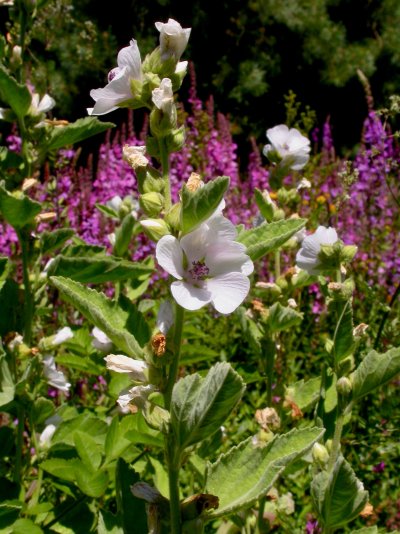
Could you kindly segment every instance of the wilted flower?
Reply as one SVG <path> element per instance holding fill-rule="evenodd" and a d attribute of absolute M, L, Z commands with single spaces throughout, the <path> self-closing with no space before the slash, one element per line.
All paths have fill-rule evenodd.
<path fill-rule="evenodd" d="M 59 390 L 64 392 L 68 392 L 71 386 L 71 384 L 67 382 L 64 373 L 61 371 L 57 370 L 56 364 L 53 356 L 48 355 L 43 358 L 44 370 L 44 374 L 46 378 L 49 385 Z"/>
<path fill-rule="evenodd" d="M 127 373 L 132 380 L 140 382 L 146 382 L 147 380 L 146 372 L 148 368 L 146 362 L 139 360 L 134 360 L 134 359 L 124 355 L 118 355 L 110 354 L 104 358 L 106 362 L 107 368 L 113 371 L 120 373 Z"/>
<path fill-rule="evenodd" d="M 149 395 L 156 390 L 155 385 L 146 385 L 136 386 L 132 388 L 127 392 L 122 393 L 117 400 L 117 402 L 122 409 L 125 409 L 132 405 L 138 408 L 142 408 L 147 400 Z"/>
<path fill-rule="evenodd" d="M 157 88 L 152 91 L 152 100 L 156 107 L 164 113 L 165 115 L 170 116 L 172 115 L 174 108 L 174 101 L 173 96 L 172 83 L 169 78 L 163 78 L 160 84 L 159 88 Z"/>
<path fill-rule="evenodd" d="M 117 59 L 118 66 L 110 71 L 108 75 L 108 84 L 103 88 L 95 89 L 90 92 L 90 96 L 96 101 L 95 107 L 87 109 L 89 115 L 102 115 L 110 112 L 118 108 L 120 104 L 132 98 L 131 85 L 131 79 L 137 80 L 141 80 L 142 77 L 140 53 L 136 41 L 132 39 L 129 46 L 120 50 Z"/>
<path fill-rule="evenodd" d="M 41 100 L 39 94 L 35 93 L 32 96 L 31 104 L 30 108 L 29 113 L 34 116 L 38 116 L 51 110 L 55 105 L 55 100 L 50 96 L 46 93 Z"/>
<path fill-rule="evenodd" d="M 125 144 L 123 148 L 123 158 L 135 171 L 139 168 L 145 168 L 149 165 L 149 161 L 145 155 L 146 151 L 146 146 L 140 146 L 136 145 L 132 146 L 127 144 Z"/>
<path fill-rule="evenodd" d="M 264 145 L 263 154 L 273 161 L 278 160 L 280 165 L 295 170 L 299 170 L 303 168 L 309 159 L 310 145 L 310 140 L 303 136 L 297 129 L 293 128 L 289 129 L 287 126 L 282 124 L 267 130 L 266 134 L 271 144 Z"/>
<path fill-rule="evenodd" d="M 113 343 L 103 331 L 96 327 L 94 327 L 92 331 L 93 340 L 92 341 L 92 345 L 98 350 L 105 352 L 110 352 L 113 346 Z"/>
<path fill-rule="evenodd" d="M 296 262 L 297 266 L 306 271 L 311 275 L 313 274 L 317 274 L 319 270 L 319 261 L 318 256 L 321 249 L 321 245 L 331 245 L 338 241 L 338 237 L 335 228 L 319 226 L 314 234 L 308 236 L 302 241 L 302 245 L 296 256 Z"/>
<path fill-rule="evenodd" d="M 171 235 L 164 236 L 157 244 L 156 257 L 160 265 L 170 274 L 179 280 L 172 283 L 171 290 L 173 296 L 179 305 L 189 310 L 196 310 L 209 303 L 213 305 L 217 311 L 223 314 L 231 313 L 241 304 L 247 295 L 250 287 L 248 276 L 253 272 L 253 263 L 247 255 L 245 246 L 234 241 L 236 234 L 236 230 L 233 224 L 221 215 L 217 214 L 200 225 L 197 229 L 181 238 L 180 240 Z"/>
<path fill-rule="evenodd" d="M 187 45 L 191 31 L 191 28 L 182 28 L 180 24 L 173 19 L 169 19 L 167 23 L 156 22 L 155 25 L 160 34 L 160 39 L 161 59 L 164 61 L 173 56 L 178 62 Z"/>

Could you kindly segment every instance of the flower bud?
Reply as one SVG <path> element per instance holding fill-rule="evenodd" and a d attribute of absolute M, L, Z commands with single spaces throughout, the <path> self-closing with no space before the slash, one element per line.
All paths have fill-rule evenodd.
<path fill-rule="evenodd" d="M 175 230 L 179 230 L 180 229 L 181 221 L 181 214 L 182 206 L 180 202 L 178 202 L 171 207 L 165 215 L 165 220 L 169 225 L 169 226 Z"/>
<path fill-rule="evenodd" d="M 183 28 L 178 22 L 173 19 L 169 19 L 167 23 L 156 22 L 155 25 L 160 34 L 160 49 L 162 62 L 171 58 L 178 62 L 186 47 L 191 33 L 191 28 Z"/>
<path fill-rule="evenodd" d="M 147 219 L 139 221 L 144 231 L 152 240 L 157 241 L 163 236 L 171 233 L 168 224 L 162 219 Z"/>
<path fill-rule="evenodd" d="M 145 214 L 151 217 L 154 217 L 158 215 L 162 209 L 164 205 L 164 197 L 160 193 L 152 192 L 148 192 L 150 193 L 145 193 L 140 196 L 139 202 L 141 207 Z"/>
<path fill-rule="evenodd" d="M 185 135 L 185 127 L 181 125 L 181 127 L 172 131 L 165 139 L 167 149 L 169 153 L 175 152 L 181 150 L 184 145 L 186 136 Z"/>
<path fill-rule="evenodd" d="M 326 448 L 326 447 L 319 443 L 315 443 L 313 446 L 312 450 L 312 454 L 314 461 L 323 467 L 328 462 L 329 458 L 329 454 Z"/>
<path fill-rule="evenodd" d="M 337 382 L 336 387 L 338 394 L 342 396 L 343 397 L 347 398 L 351 395 L 352 389 L 352 384 L 349 378 L 342 376 Z"/>

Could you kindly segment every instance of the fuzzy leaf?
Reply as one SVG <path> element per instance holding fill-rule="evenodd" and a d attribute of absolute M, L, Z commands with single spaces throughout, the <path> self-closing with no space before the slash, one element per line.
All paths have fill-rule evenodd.
<path fill-rule="evenodd" d="M 247 253 L 253 261 L 258 260 L 266 254 L 279 248 L 297 232 L 305 226 L 306 222 L 304 219 L 289 219 L 287 220 L 282 220 L 270 223 L 265 223 L 257 227 L 242 231 L 237 239 L 247 247 Z"/>
<path fill-rule="evenodd" d="M 254 444 L 251 437 L 221 456 L 214 464 L 208 464 L 207 468 L 205 492 L 219 497 L 219 508 L 210 514 L 210 518 L 231 514 L 254 504 L 261 496 L 265 495 L 289 465 L 309 451 L 312 446 L 323 435 L 324 429 L 315 427 L 314 428 L 294 429 L 286 434 L 277 436 L 270 442 L 264 446 Z"/>
<path fill-rule="evenodd" d="M 355 345 L 353 334 L 353 317 L 351 300 L 344 302 L 332 303 L 337 308 L 338 316 L 338 320 L 334 335 L 333 344 L 333 352 L 334 358 L 337 363 L 339 362 L 348 356 L 353 352 Z"/>
<path fill-rule="evenodd" d="M 18 117 L 24 117 L 29 109 L 31 104 L 31 95 L 27 87 L 18 83 L 7 71 L 1 64 L 0 67 L 0 95 L 3 101 L 7 103 Z"/>
<path fill-rule="evenodd" d="M 132 334 L 130 330 L 135 329 L 135 333 L 142 335 L 139 328 L 143 322 L 142 316 L 133 305 L 130 309 L 125 307 L 125 309 L 113 301 L 109 299 L 103 294 L 84 286 L 77 282 L 61 277 L 50 277 L 50 281 L 61 293 L 62 298 L 73 305 L 92 323 L 103 331 L 111 339 L 114 344 L 128 355 L 133 357 L 142 358 L 143 351 L 136 337 Z"/>
<path fill-rule="evenodd" d="M 264 217 L 267 222 L 271 222 L 272 218 L 273 218 L 274 212 L 273 205 L 265 199 L 262 193 L 259 189 L 255 188 L 254 194 L 256 203 L 262 216 Z"/>
<path fill-rule="evenodd" d="M 310 410 L 315 404 L 319 398 L 321 383 L 320 377 L 316 377 L 306 381 L 303 379 L 291 385 L 285 389 L 285 398 L 287 398 L 294 402 L 303 412 Z"/>
<path fill-rule="evenodd" d="M 136 221 L 132 214 L 127 214 L 124 218 L 121 224 L 115 232 L 115 237 L 114 254 L 118 256 L 123 256 L 127 251 L 132 238 L 133 233 Z"/>
<path fill-rule="evenodd" d="M 357 517 L 367 503 L 368 499 L 368 492 L 364 489 L 363 485 L 357 478 L 352 468 L 341 455 L 337 460 L 333 469 L 331 472 L 324 471 L 318 474 L 312 481 L 311 490 L 312 497 L 321 520 L 326 528 L 337 528 L 346 524 Z"/>
<path fill-rule="evenodd" d="M 290 307 L 286 307 L 282 306 L 278 301 L 269 309 L 268 322 L 268 327 L 272 333 L 278 332 L 289 329 L 301 322 L 303 318 L 303 314 L 298 312 Z"/>
<path fill-rule="evenodd" d="M 354 400 L 358 400 L 392 379 L 400 372 L 400 347 L 391 349 L 385 353 L 380 354 L 373 350 L 369 352 L 351 376 L 353 387 L 352 391 Z"/>
<path fill-rule="evenodd" d="M 63 127 L 56 127 L 51 131 L 47 145 L 47 150 L 56 150 L 78 142 L 103 132 L 115 126 L 113 123 L 103 122 L 94 117 L 85 117 L 78 120 Z"/>
<path fill-rule="evenodd" d="M 171 402 L 171 423 L 177 445 L 182 450 L 186 447 L 207 438 L 218 430 L 242 396 L 245 386 L 241 378 L 228 363 L 218 363 L 210 369 L 204 379 L 197 374 L 187 376 L 176 383 L 173 390 Z"/>
<path fill-rule="evenodd" d="M 48 254 L 53 251 L 60 248 L 64 243 L 74 235 L 74 230 L 67 228 L 62 228 L 60 229 L 53 230 L 50 232 L 46 231 L 41 233 L 40 236 L 41 254 Z"/>
<path fill-rule="evenodd" d="M 223 176 L 215 179 L 205 184 L 194 192 L 189 191 L 184 184 L 182 191 L 181 225 L 183 233 L 189 233 L 212 215 L 219 205 L 222 200 L 224 194 L 229 186 L 229 177 Z"/>
<path fill-rule="evenodd" d="M 15 196 L 0 186 L 0 213 L 9 224 L 15 228 L 19 229 L 33 222 L 35 218 L 41 211 L 41 204 L 35 201 L 33 201 L 21 193 L 19 196 Z"/>
<path fill-rule="evenodd" d="M 6 357 L 0 346 L 0 407 L 4 406 L 11 402 L 14 398 L 15 391 L 15 387 L 11 373 L 7 362 Z"/>
<path fill-rule="evenodd" d="M 146 274 L 150 275 L 153 270 L 145 265 L 120 259 L 112 256 L 96 257 L 67 257 L 59 254 L 51 264 L 48 270 L 48 276 L 62 276 L 83 283 L 101 284 L 101 283 L 125 280 L 133 278 L 137 278 Z"/>

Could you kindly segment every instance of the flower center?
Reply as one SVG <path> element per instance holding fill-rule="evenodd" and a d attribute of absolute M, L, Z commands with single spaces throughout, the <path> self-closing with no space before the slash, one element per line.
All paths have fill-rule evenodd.
<path fill-rule="evenodd" d="M 192 268 L 188 270 L 194 281 L 195 280 L 203 280 L 207 277 L 209 273 L 209 269 L 205 264 L 203 261 L 196 261 L 198 262 L 193 261 L 192 264 Z"/>

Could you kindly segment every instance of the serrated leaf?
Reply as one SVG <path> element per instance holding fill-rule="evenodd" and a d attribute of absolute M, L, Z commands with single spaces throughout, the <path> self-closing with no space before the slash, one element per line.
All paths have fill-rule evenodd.
<path fill-rule="evenodd" d="M 32 98 L 29 90 L 26 86 L 19 83 L 8 73 L 4 66 L 0 65 L 0 94 L 3 101 L 7 103 L 18 117 L 24 117 L 26 114 L 30 107 Z"/>
<path fill-rule="evenodd" d="M 300 324 L 303 318 L 303 314 L 298 312 L 290 307 L 286 307 L 282 306 L 278 301 L 269 309 L 268 320 L 268 326 L 271 333 L 275 333 L 289 329 L 296 325 Z"/>
<path fill-rule="evenodd" d="M 81 461 L 77 459 L 70 459 L 70 460 L 59 458 L 53 458 L 43 461 L 40 465 L 41 468 L 52 475 L 62 479 L 70 482 L 74 482 L 76 478 L 76 472 L 74 471 L 79 471 L 83 465 Z"/>
<path fill-rule="evenodd" d="M 172 393 L 171 406 L 171 424 L 175 437 L 176 446 L 181 450 L 208 437 L 218 430 L 234 408 L 244 392 L 245 386 L 241 378 L 228 363 L 222 362 L 212 367 L 204 378 L 197 374 L 187 376 L 179 380 L 175 385 Z"/>
<path fill-rule="evenodd" d="M 62 229 L 57 229 L 50 232 L 45 231 L 40 234 L 40 238 L 41 254 L 48 254 L 53 251 L 58 249 L 69 239 L 75 234 L 74 230 L 66 228 L 60 228 Z"/>
<path fill-rule="evenodd" d="M 79 488 L 84 494 L 94 498 L 98 498 L 102 496 L 105 492 L 108 486 L 109 482 L 109 478 L 107 473 L 103 471 L 92 472 L 94 471 L 88 469 L 86 465 L 82 464 L 82 465 L 79 469 L 75 469 L 76 477 L 76 482 Z"/>
<path fill-rule="evenodd" d="M 358 400 L 394 378 L 400 371 L 400 347 L 391 349 L 385 353 L 380 354 L 373 350 L 369 352 L 357 368 L 351 375 L 351 379 L 353 387 L 352 391 L 353 399 Z"/>
<path fill-rule="evenodd" d="M 344 302 L 336 302 L 331 304 L 331 307 L 336 308 L 338 319 L 334 335 L 333 344 L 333 353 L 336 364 L 338 363 L 349 355 L 354 351 L 355 345 L 353 334 L 353 317 L 351 300 Z"/>
<path fill-rule="evenodd" d="M 41 211 L 41 204 L 29 198 L 21 193 L 20 196 L 15 196 L 0 186 L 0 213 L 9 224 L 15 228 L 19 229 L 33 222 L 35 218 Z"/>
<path fill-rule="evenodd" d="M 112 256 L 96 257 L 67 257 L 63 255 L 58 255 L 51 264 L 48 270 L 48 276 L 62 276 L 83 283 L 101 284 L 107 282 L 112 282 L 125 280 L 134 278 L 135 279 L 147 274 L 150 276 L 153 270 L 145 265 L 120 259 Z"/>
<path fill-rule="evenodd" d="M 75 122 L 62 127 L 54 127 L 49 136 L 47 144 L 47 150 L 56 150 L 78 142 L 103 132 L 115 126 L 113 123 L 99 121 L 96 117 L 86 117 L 77 120 Z"/>
<path fill-rule="evenodd" d="M 267 222 L 271 222 L 272 219 L 274 214 L 274 211 L 272 203 L 268 202 L 264 197 L 262 193 L 259 189 L 255 188 L 254 192 L 255 200 L 256 203 L 262 216 L 264 217 Z"/>
<path fill-rule="evenodd" d="M 231 514 L 252 505 L 271 488 L 278 478 L 290 464 L 308 452 L 312 446 L 324 434 L 324 429 L 315 427 L 298 430 L 294 429 L 286 434 L 277 436 L 265 446 L 254 443 L 251 437 L 221 456 L 214 464 L 208 464 L 206 476 L 206 488 L 204 492 L 219 496 L 219 508 L 211 513 L 210 518 Z"/>
<path fill-rule="evenodd" d="M 103 294 L 84 286 L 77 282 L 61 277 L 50 277 L 50 281 L 61 293 L 62 298 L 73 305 L 92 323 L 104 332 L 111 340 L 114 344 L 128 355 L 137 358 L 142 358 L 143 351 L 137 339 L 127 328 L 134 328 L 140 335 L 140 330 L 137 326 L 137 319 L 142 316 L 132 305 L 131 309 L 123 309 L 120 305 L 109 299 Z"/>
<path fill-rule="evenodd" d="M 261 225 L 241 232 L 236 240 L 242 243 L 247 247 L 247 253 L 253 261 L 259 259 L 268 253 L 278 249 L 296 233 L 304 227 L 307 222 L 303 219 L 288 219 L 269 223 L 265 223 Z"/>
<path fill-rule="evenodd" d="M 4 406 L 11 402 L 14 398 L 15 392 L 15 387 L 13 379 L 7 362 L 6 357 L 0 346 L 0 407 Z"/>
<path fill-rule="evenodd" d="M 312 408 L 318 400 L 319 398 L 321 383 L 321 377 L 317 377 L 306 381 L 303 379 L 285 388 L 285 399 L 288 398 L 293 402 L 304 412 L 306 412 Z"/>
<path fill-rule="evenodd" d="M 214 213 L 222 200 L 225 193 L 229 186 L 229 177 L 223 176 L 215 179 L 205 184 L 194 192 L 189 191 L 184 184 L 182 192 L 181 229 L 184 234 L 191 232 Z"/>
<path fill-rule="evenodd" d="M 73 435 L 74 443 L 79 456 L 87 469 L 94 472 L 98 469 L 101 463 L 102 457 L 100 450 L 100 446 L 96 442 L 88 433 L 81 431 L 75 431 Z"/>
<path fill-rule="evenodd" d="M 311 491 L 312 497 L 322 523 L 328 528 L 336 528 L 344 525 L 357 517 L 368 502 L 368 492 L 364 490 L 363 484 L 357 478 L 352 468 L 341 455 L 337 460 L 333 469 L 331 472 L 324 471 L 318 474 L 313 480 L 311 486 Z"/>

